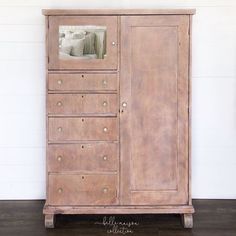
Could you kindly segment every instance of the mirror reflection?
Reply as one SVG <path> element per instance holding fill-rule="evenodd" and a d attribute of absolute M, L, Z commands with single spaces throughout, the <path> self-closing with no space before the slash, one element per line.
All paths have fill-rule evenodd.
<path fill-rule="evenodd" d="M 78 59 L 104 59 L 106 56 L 106 26 L 96 26 L 92 25 L 80 26 L 63 26 L 65 25 L 59 27 L 59 58 L 63 60 Z"/>

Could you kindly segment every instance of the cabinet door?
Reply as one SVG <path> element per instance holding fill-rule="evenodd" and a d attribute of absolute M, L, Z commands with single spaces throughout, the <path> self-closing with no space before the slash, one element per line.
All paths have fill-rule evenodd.
<path fill-rule="evenodd" d="M 77 69 L 117 69 L 117 49 L 118 45 L 117 36 L 117 16 L 49 16 L 49 69 L 61 70 L 66 69 L 76 70 Z"/>
<path fill-rule="evenodd" d="M 189 45 L 189 16 L 182 16 L 172 15 L 170 16 L 127 16 L 121 17 L 121 80 L 120 84 L 121 108 L 120 126 L 121 156 L 121 203 L 125 205 L 165 205 L 188 204 L 188 157 L 189 153 L 188 144 L 188 120 L 189 116 L 188 111 L 188 77 Z"/>

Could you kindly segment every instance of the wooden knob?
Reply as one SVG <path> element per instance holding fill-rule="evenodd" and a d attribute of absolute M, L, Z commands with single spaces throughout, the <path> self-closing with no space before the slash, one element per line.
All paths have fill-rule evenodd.
<path fill-rule="evenodd" d="M 106 193 L 108 192 L 108 188 L 103 188 L 103 192 Z"/>
<path fill-rule="evenodd" d="M 103 156 L 103 160 L 106 161 L 107 160 L 107 156 Z"/>
<path fill-rule="evenodd" d="M 62 80 L 58 80 L 57 82 L 60 86 L 62 84 Z"/>
<path fill-rule="evenodd" d="M 104 132 L 108 132 L 108 128 L 106 127 L 104 127 L 103 130 Z"/>
<path fill-rule="evenodd" d="M 62 193 L 63 191 L 62 187 L 61 189 L 60 187 L 58 190 L 58 193 Z"/>
<path fill-rule="evenodd" d="M 127 103 L 125 102 L 123 102 L 122 105 L 123 107 L 127 107 Z"/>
<path fill-rule="evenodd" d="M 57 101 L 57 106 L 60 106 L 58 107 L 62 106 L 62 102 L 60 100 L 58 103 Z"/>
<path fill-rule="evenodd" d="M 58 129 L 58 132 L 62 132 L 62 127 L 58 127 L 57 131 Z"/>
<path fill-rule="evenodd" d="M 105 107 L 108 105 L 107 101 L 104 101 L 103 104 L 104 108 Z"/>
<path fill-rule="evenodd" d="M 58 156 L 57 158 L 58 162 L 61 162 L 62 158 L 62 156 Z"/>

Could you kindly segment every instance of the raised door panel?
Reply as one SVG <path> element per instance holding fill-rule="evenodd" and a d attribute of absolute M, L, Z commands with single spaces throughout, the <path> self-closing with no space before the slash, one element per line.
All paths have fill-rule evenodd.
<path fill-rule="evenodd" d="M 121 41 L 122 50 L 121 65 L 121 101 L 123 105 L 120 121 L 121 159 L 121 200 L 123 204 L 140 205 L 156 205 L 187 204 L 188 198 L 188 46 L 188 34 L 189 20 L 188 16 L 142 16 L 138 17 L 122 17 L 121 24 L 121 30 L 122 34 Z"/>
<path fill-rule="evenodd" d="M 49 16 L 49 70 L 75 70 L 94 69 L 113 70 L 117 69 L 118 59 L 117 55 L 118 49 L 117 25 L 118 23 L 117 16 Z"/>

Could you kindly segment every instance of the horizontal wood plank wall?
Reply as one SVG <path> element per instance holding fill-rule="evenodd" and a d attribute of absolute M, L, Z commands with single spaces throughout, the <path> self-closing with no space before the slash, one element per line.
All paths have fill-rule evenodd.
<path fill-rule="evenodd" d="M 197 13 L 193 18 L 193 78 L 192 82 L 193 92 L 192 105 L 193 109 L 192 114 L 192 164 L 193 198 L 236 198 L 236 188 L 232 188 L 234 184 L 236 163 L 235 159 L 236 153 L 236 45 L 236 0 L 162 0 L 158 1 L 150 0 L 124 1 L 96 0 L 83 1 L 65 0 L 54 1 L 50 0 L 0 0 L 0 72 L 1 76 L 0 97 L 1 114 L 0 119 L 0 199 L 41 199 L 45 197 L 45 81 L 44 18 L 41 14 L 41 8 L 90 8 L 92 3 L 93 8 L 196 8 Z"/>

